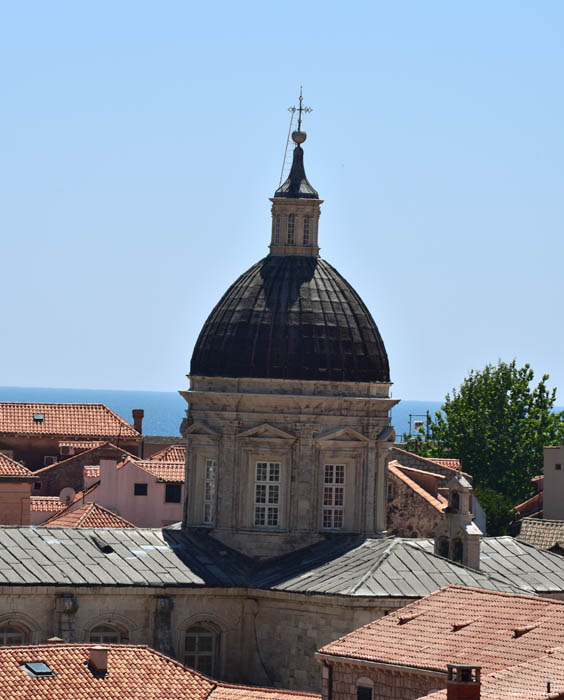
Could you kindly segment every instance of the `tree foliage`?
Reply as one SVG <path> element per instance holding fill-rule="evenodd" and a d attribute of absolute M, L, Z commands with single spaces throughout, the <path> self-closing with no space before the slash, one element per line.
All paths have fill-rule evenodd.
<path fill-rule="evenodd" d="M 421 434 L 409 439 L 405 449 L 427 456 L 453 457 L 461 459 L 463 470 L 473 476 L 474 486 L 481 490 L 484 500 L 489 501 L 491 510 L 499 511 L 499 520 L 494 529 L 498 531 L 505 529 L 501 521 L 509 516 L 512 508 L 531 494 L 531 478 L 543 471 L 543 446 L 564 443 L 564 413 L 553 412 L 557 390 L 547 388 L 548 375 L 544 375 L 537 385 L 533 385 L 534 374 L 528 363 L 518 369 L 515 360 L 509 363 L 499 361 L 497 365 L 488 365 L 481 371 L 472 370 L 459 388 L 446 396 L 444 404 L 431 423 L 428 440 Z"/>

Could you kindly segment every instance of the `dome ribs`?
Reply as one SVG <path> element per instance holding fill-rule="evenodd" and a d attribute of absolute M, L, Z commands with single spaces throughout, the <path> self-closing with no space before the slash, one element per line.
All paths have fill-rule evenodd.
<path fill-rule="evenodd" d="M 372 317 L 356 292 L 332 266 L 320 258 L 293 256 L 268 256 L 253 266 L 230 287 L 211 313 L 198 338 L 192 359 L 191 370 L 192 375 L 342 381 L 389 381 L 388 361 L 384 345 Z"/>

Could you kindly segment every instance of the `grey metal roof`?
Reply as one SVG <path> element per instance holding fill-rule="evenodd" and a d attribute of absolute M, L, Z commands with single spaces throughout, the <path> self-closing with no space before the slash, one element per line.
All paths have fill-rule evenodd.
<path fill-rule="evenodd" d="M 501 537 L 482 537 L 481 542 L 481 553 L 480 560 L 481 572 L 498 577 L 527 592 L 541 595 L 549 593 L 564 593 L 564 559 L 561 555 L 544 550 L 509 536 Z M 432 553 L 434 546 L 433 540 L 429 539 L 413 540 L 421 549 Z"/>
<path fill-rule="evenodd" d="M 327 541 L 279 559 L 271 563 L 258 572 L 253 583 L 257 587 L 311 594 L 318 593 L 351 596 L 398 597 L 419 598 L 450 584 L 464 585 L 498 591 L 522 593 L 526 592 L 519 585 L 494 574 L 473 570 L 440 557 L 416 544 L 417 540 L 392 537 L 383 539 L 367 539 L 351 538 L 346 542 Z"/>
<path fill-rule="evenodd" d="M 0 585 L 111 586 L 245 587 L 298 593 L 387 598 L 392 597 L 419 598 L 449 584 L 465 585 L 492 590 L 522 593 L 564 593 L 564 558 L 507 537 L 482 539 L 482 571 L 475 571 L 434 555 L 432 541 L 401 538 L 368 539 L 352 536 L 329 537 L 316 545 L 270 561 L 258 563 L 230 549 L 204 532 L 171 529 L 32 527 L 0 526 Z"/>
<path fill-rule="evenodd" d="M 244 559 L 209 538 L 205 539 L 206 548 L 202 547 L 202 540 L 174 530 L 164 529 L 118 528 L 18 527 L 0 527 L 0 585 L 62 585 L 172 586 L 236 586 L 245 584 Z"/>

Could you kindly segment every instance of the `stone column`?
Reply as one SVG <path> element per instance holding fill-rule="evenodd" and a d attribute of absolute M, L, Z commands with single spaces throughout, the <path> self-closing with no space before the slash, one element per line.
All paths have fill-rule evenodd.
<path fill-rule="evenodd" d="M 312 423 L 299 423 L 294 426 L 298 438 L 297 443 L 294 447 L 295 453 L 294 475 L 295 511 L 294 525 L 296 530 L 313 533 L 319 531 L 319 513 L 315 512 L 317 510 L 313 505 L 316 501 L 314 490 L 316 482 L 315 473 L 313 436 L 316 425 Z"/>
<path fill-rule="evenodd" d="M 223 425 L 217 476 L 218 481 L 217 485 L 216 528 L 232 530 L 238 527 L 239 486 L 240 482 L 239 473 L 239 462 L 236 447 L 236 436 L 240 431 L 240 421 L 228 421 Z"/>
<path fill-rule="evenodd" d="M 168 596 L 155 596 L 154 616 L 153 625 L 153 648 L 169 656 L 174 657 L 174 648 L 172 640 L 172 626 L 171 622 L 172 612 L 174 605 L 173 599 Z"/>
<path fill-rule="evenodd" d="M 77 642 L 74 627 L 74 616 L 78 608 L 78 601 L 71 593 L 66 593 L 61 595 L 57 596 L 56 604 L 57 624 L 57 635 L 66 642 Z"/>

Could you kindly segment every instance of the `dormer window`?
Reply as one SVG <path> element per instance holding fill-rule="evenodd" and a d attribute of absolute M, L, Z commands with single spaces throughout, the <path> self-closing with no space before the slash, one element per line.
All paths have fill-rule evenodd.
<path fill-rule="evenodd" d="M 280 214 L 275 215 L 274 226 L 274 244 L 279 244 L 280 242 Z"/>
<path fill-rule="evenodd" d="M 288 216 L 287 229 L 287 245 L 295 245 L 295 214 L 291 212 Z"/>
<path fill-rule="evenodd" d="M 303 245 L 306 246 L 310 245 L 310 218 L 307 214 L 303 221 Z"/>

